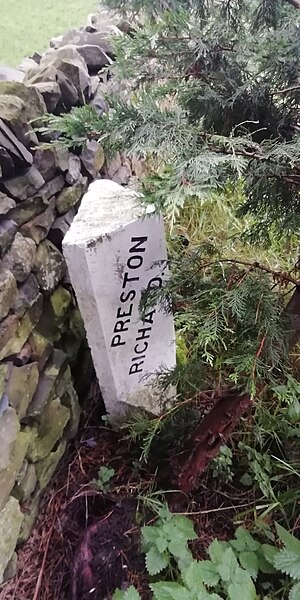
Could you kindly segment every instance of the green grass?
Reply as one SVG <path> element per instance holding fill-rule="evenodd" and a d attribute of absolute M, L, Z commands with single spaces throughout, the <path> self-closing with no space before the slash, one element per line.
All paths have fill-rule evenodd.
<path fill-rule="evenodd" d="M 17 66 L 23 58 L 35 52 L 42 52 L 48 47 L 51 37 L 58 36 L 74 26 L 84 25 L 88 14 L 97 8 L 98 0 L 0 0 L 0 64 L 11 66 Z"/>

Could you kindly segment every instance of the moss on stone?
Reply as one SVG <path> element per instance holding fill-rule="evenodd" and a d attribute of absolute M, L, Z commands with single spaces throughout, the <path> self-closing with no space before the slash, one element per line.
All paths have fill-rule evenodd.
<path fill-rule="evenodd" d="M 17 542 L 23 518 L 18 501 L 14 497 L 10 497 L 3 508 L 0 513 L 0 584 L 3 582 L 5 569 L 13 555 Z"/>

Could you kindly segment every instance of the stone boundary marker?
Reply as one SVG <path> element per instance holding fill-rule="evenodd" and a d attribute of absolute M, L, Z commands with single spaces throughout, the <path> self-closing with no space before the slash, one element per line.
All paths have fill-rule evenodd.
<path fill-rule="evenodd" d="M 161 286 L 168 274 L 161 264 L 154 264 L 167 258 L 162 218 L 154 214 L 141 218 L 137 194 L 109 180 L 100 180 L 92 183 L 83 199 L 77 215 L 64 239 L 63 250 L 72 283 L 84 322 L 96 372 L 107 411 L 114 421 L 121 419 L 131 406 L 140 406 L 153 413 L 159 413 L 164 400 L 172 394 L 171 390 L 163 395 L 157 384 L 157 372 L 163 368 L 170 369 L 174 367 L 176 360 L 173 317 L 166 314 L 157 306 L 149 310 L 142 322 L 139 309 L 142 290 Z"/>

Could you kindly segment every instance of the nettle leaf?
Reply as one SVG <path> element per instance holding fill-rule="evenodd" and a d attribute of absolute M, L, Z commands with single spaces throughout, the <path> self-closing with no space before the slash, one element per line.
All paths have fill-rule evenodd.
<path fill-rule="evenodd" d="M 277 533 L 280 539 L 284 544 L 285 545 L 287 550 L 298 555 L 300 560 L 300 542 L 296 537 L 291 534 L 285 529 L 280 525 L 276 522 L 276 527 Z"/>
<path fill-rule="evenodd" d="M 241 597 L 244 600 L 256 600 L 257 596 L 256 589 L 252 580 L 248 572 L 243 569 L 239 567 L 235 570 L 235 572 L 231 582 L 228 587 L 228 594 L 230 600 L 236 600 Z"/>
<path fill-rule="evenodd" d="M 198 568 L 199 576 L 201 575 L 203 583 L 207 586 L 214 586 L 218 584 L 220 577 L 215 564 L 210 561 L 203 560 L 198 563 Z"/>
<path fill-rule="evenodd" d="M 162 522 L 163 521 L 169 521 L 173 519 L 174 517 L 174 516 L 170 511 L 167 505 L 164 505 L 159 511 L 158 515 Z"/>
<path fill-rule="evenodd" d="M 141 600 L 141 596 L 133 586 L 132 586 L 125 591 L 117 590 L 116 591 L 113 596 L 113 600 Z"/>
<path fill-rule="evenodd" d="M 156 548 L 152 547 L 146 554 L 146 566 L 147 570 L 150 575 L 155 575 L 159 573 L 167 567 L 169 563 L 168 558 L 164 554 L 160 554 Z"/>
<path fill-rule="evenodd" d="M 188 541 L 193 540 L 198 538 L 197 534 L 195 533 L 194 526 L 191 520 L 186 517 L 182 515 L 176 515 L 175 519 L 175 523 L 176 527 L 181 533 L 185 538 Z"/>
<path fill-rule="evenodd" d="M 249 551 L 244 551 L 239 554 L 239 560 L 242 566 L 249 574 L 254 580 L 257 578 L 259 568 L 258 559 L 257 555 L 253 552 Z"/>
<path fill-rule="evenodd" d="M 181 585 L 175 582 L 164 582 L 163 581 L 159 582 L 150 584 L 150 589 L 153 591 L 155 600 L 196 600 L 189 590 Z"/>
<path fill-rule="evenodd" d="M 268 544 L 262 544 L 261 546 L 261 550 L 266 560 L 270 565 L 270 566 L 275 567 L 275 562 L 276 558 L 279 553 L 279 551 L 275 546 Z"/>
<path fill-rule="evenodd" d="M 185 539 L 174 539 L 174 540 L 168 543 L 168 549 L 171 554 L 175 557 L 178 558 L 185 559 L 189 553 L 186 543 Z"/>
<path fill-rule="evenodd" d="M 231 582 L 234 577 L 235 572 L 239 567 L 238 562 L 232 549 L 228 548 L 223 555 L 221 564 L 217 565 L 217 569 L 223 581 L 227 582 Z"/>
<path fill-rule="evenodd" d="M 220 578 L 217 571 L 217 567 L 210 561 L 199 561 L 193 560 L 189 566 L 181 572 L 182 578 L 186 586 L 192 591 L 198 592 L 203 589 L 204 591 L 204 584 L 208 586 L 212 586 L 217 584 Z"/>
<path fill-rule="evenodd" d="M 211 559 L 216 565 L 221 564 L 224 556 L 224 553 L 228 547 L 228 543 L 220 541 L 216 539 L 210 544 L 208 551 L 208 553 Z"/>
<path fill-rule="evenodd" d="M 278 553 L 278 551 L 275 547 L 275 552 L 276 554 L 269 553 L 270 557 L 274 556 L 274 558 L 272 561 L 267 559 L 264 553 L 263 548 L 264 545 L 262 545 L 257 555 L 258 559 L 259 569 L 262 573 L 269 574 L 275 573 L 276 571 L 275 566 L 274 568 L 273 561 L 275 559 L 275 555 Z M 265 546 L 269 546 L 266 543 Z"/>
<path fill-rule="evenodd" d="M 260 545 L 245 528 L 239 527 L 235 533 L 236 540 L 231 540 L 230 545 L 239 551 L 249 550 L 252 551 L 257 551 Z"/>
<path fill-rule="evenodd" d="M 299 600 L 300 596 L 300 582 L 298 583 L 296 583 L 291 589 L 289 595 L 289 600 Z"/>
<path fill-rule="evenodd" d="M 158 535 L 156 539 L 155 544 L 159 552 L 162 553 L 166 550 L 168 546 L 168 542 L 166 538 L 158 533 L 157 531 Z"/>
<path fill-rule="evenodd" d="M 300 578 L 300 556 L 288 550 L 280 551 L 275 560 L 275 565 L 277 569 L 290 576 L 294 579 L 299 580 Z"/>
<path fill-rule="evenodd" d="M 153 526 L 143 526 L 141 530 L 142 534 L 143 542 L 147 545 L 151 545 L 156 544 L 157 539 L 158 535 L 158 531 L 157 527 Z"/>

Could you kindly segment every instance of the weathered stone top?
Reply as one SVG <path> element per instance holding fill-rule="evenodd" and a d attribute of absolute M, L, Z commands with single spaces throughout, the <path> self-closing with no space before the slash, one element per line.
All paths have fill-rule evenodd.
<path fill-rule="evenodd" d="M 120 188 L 120 185 L 110 180 L 95 180 L 89 187 L 89 191 L 85 194 L 78 212 L 64 240 L 64 246 L 71 245 L 76 241 L 76 245 L 83 245 L 108 235 L 112 232 L 123 229 L 138 218 L 142 216 L 143 212 L 138 202 L 139 194 L 131 190 L 124 188 Z M 153 212 L 151 208 L 149 212 Z"/>

